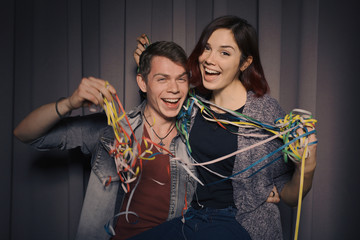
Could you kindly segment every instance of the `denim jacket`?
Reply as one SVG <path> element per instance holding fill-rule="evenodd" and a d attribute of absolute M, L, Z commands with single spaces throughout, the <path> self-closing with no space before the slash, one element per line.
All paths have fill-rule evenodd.
<path fill-rule="evenodd" d="M 114 160 L 108 153 L 108 144 L 114 142 L 114 135 L 112 127 L 107 125 L 106 115 L 102 113 L 79 117 L 72 117 L 64 119 L 60 122 L 44 136 L 32 142 L 31 145 L 40 150 L 45 150 L 57 148 L 61 150 L 73 149 L 79 147 L 84 154 L 91 155 L 91 172 L 82 209 L 76 240 L 89 240 L 110 239 L 103 226 L 110 220 L 113 226 L 117 223 L 113 220 L 113 216 L 119 212 L 125 195 L 120 185 L 120 180 L 116 170 Z M 180 216 L 186 202 L 189 208 L 196 185 L 195 182 L 181 166 L 179 162 L 170 157 L 171 186 L 170 201 L 168 220 Z M 127 114 L 131 126 L 134 131 L 136 139 L 141 143 L 143 132 L 143 122 L 141 117 L 146 105 L 145 101 Z M 170 150 L 176 157 L 186 161 L 190 161 L 182 136 L 179 133 L 170 143 Z M 121 122 L 127 133 L 131 135 L 130 129 L 127 123 Z M 194 169 L 190 170 L 195 173 Z"/>

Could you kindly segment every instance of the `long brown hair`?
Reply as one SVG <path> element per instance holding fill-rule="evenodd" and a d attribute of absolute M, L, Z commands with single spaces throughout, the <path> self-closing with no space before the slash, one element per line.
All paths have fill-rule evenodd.
<path fill-rule="evenodd" d="M 213 32 L 218 29 L 228 29 L 232 31 L 235 40 L 241 52 L 240 67 L 249 56 L 252 56 L 253 60 L 249 67 L 248 67 L 239 75 L 239 79 L 248 91 L 252 91 L 259 97 L 265 95 L 269 90 L 269 86 L 265 78 L 262 66 L 260 60 L 257 36 L 256 30 L 245 20 L 235 16 L 228 15 L 217 18 L 208 24 L 203 31 L 199 40 L 188 60 L 188 68 L 191 72 L 190 84 L 196 87 L 199 92 L 207 95 L 212 92 L 205 89 L 202 83 L 202 79 L 200 71 L 198 58 L 202 54 L 209 39 Z"/>

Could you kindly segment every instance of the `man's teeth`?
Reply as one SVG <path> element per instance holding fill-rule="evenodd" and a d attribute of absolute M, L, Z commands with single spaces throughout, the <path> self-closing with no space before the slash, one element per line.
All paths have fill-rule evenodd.
<path fill-rule="evenodd" d="M 176 103 L 180 100 L 178 99 L 162 99 L 166 102 L 172 103 Z"/>
<path fill-rule="evenodd" d="M 211 74 L 219 74 L 219 72 L 217 71 L 212 70 L 205 68 L 205 72 Z"/>

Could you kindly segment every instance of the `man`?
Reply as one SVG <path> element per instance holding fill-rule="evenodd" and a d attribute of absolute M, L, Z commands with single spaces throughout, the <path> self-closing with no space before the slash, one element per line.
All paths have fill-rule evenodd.
<path fill-rule="evenodd" d="M 182 48 L 172 42 L 156 42 L 148 47 L 141 56 L 137 83 L 142 92 L 146 93 L 148 99 L 127 114 L 131 128 L 123 118 L 120 123 L 131 139 L 133 153 L 138 156 L 137 141 L 141 146 L 141 153 L 149 147 L 142 141 L 143 137 L 150 139 L 157 147 L 151 148 L 156 160 L 143 161 L 142 168 L 135 181 L 129 185 L 130 191 L 126 194 L 121 186 L 121 173 L 118 174 L 113 154 L 109 154 L 109 147 L 114 143 L 115 139 L 112 127 L 107 125 L 106 115 L 102 113 L 79 117 L 65 117 L 73 110 L 79 108 L 85 103 L 89 102 L 96 105 L 103 105 L 103 97 L 110 101 L 116 92 L 113 86 L 107 85 L 104 80 L 93 78 L 83 78 L 79 86 L 71 96 L 43 106 L 33 111 L 18 125 L 14 131 L 15 136 L 24 142 L 31 143 L 36 149 L 48 149 L 57 148 L 64 150 L 80 147 L 84 154 L 91 154 L 92 169 L 84 202 L 76 239 L 110 239 L 103 226 L 108 222 L 107 231 L 116 234 L 112 239 L 125 239 L 155 226 L 166 220 L 179 216 L 191 201 L 195 186 L 195 182 L 188 175 L 179 162 L 174 160 L 174 156 L 190 161 L 187 154 L 185 145 L 175 126 L 175 119 L 186 97 L 189 85 L 186 67 L 186 55 Z M 171 153 L 167 154 L 167 148 Z M 138 163 L 135 167 L 141 167 Z"/>

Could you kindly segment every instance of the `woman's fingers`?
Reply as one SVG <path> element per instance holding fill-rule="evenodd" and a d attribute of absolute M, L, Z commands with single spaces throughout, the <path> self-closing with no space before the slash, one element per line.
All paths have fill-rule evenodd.
<path fill-rule="evenodd" d="M 139 60 L 142 53 L 146 48 L 146 47 L 150 45 L 150 42 L 146 34 L 143 34 L 137 38 L 137 46 L 135 50 L 133 55 L 134 57 L 135 63 L 136 61 L 137 66 L 139 66 Z"/>
<path fill-rule="evenodd" d="M 276 187 L 274 186 L 267 199 L 266 202 L 273 203 L 279 203 L 280 201 L 280 197 Z"/>

